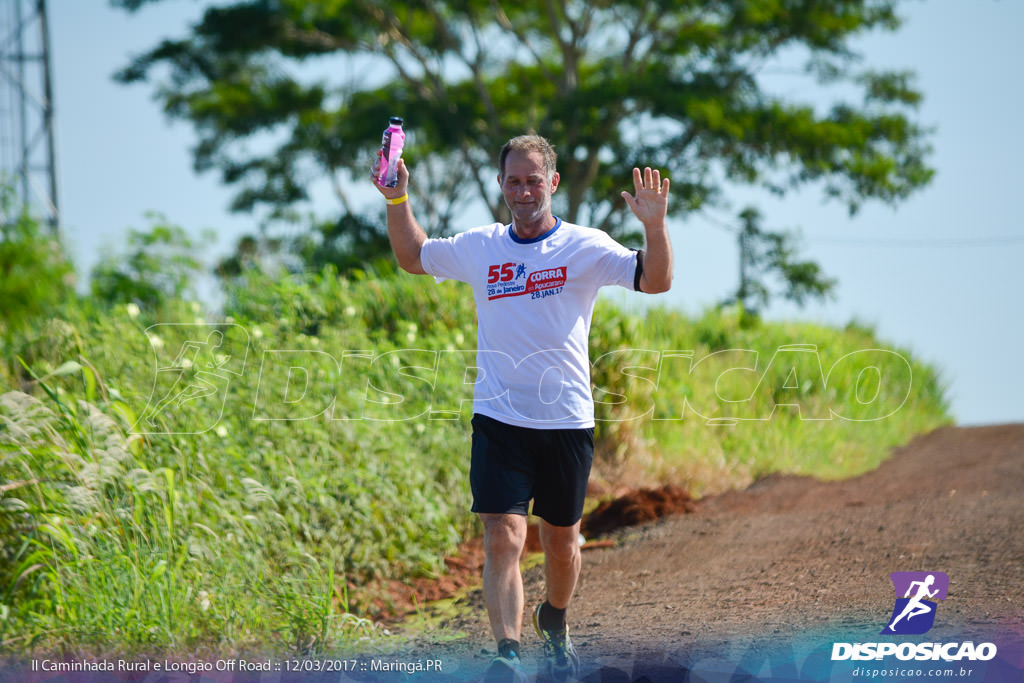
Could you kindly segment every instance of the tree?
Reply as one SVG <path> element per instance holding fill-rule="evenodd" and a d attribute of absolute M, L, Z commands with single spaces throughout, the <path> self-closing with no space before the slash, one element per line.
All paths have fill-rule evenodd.
<path fill-rule="evenodd" d="M 910 119 L 920 97 L 908 72 L 865 70 L 850 42 L 871 31 L 897 30 L 896 0 L 553 0 L 540 5 L 483 0 L 422 0 L 382 3 L 376 0 L 244 0 L 208 8 L 189 36 L 162 42 L 117 74 L 124 83 L 152 80 L 167 115 L 192 122 L 199 136 L 194 156 L 197 171 L 218 169 L 224 182 L 238 187 L 234 210 L 267 209 L 269 218 L 288 218 L 318 178 L 330 179 L 343 214 L 359 214 L 351 188 L 363 183 L 388 115 L 404 114 L 411 132 L 406 154 L 415 165 L 414 194 L 424 226 L 436 235 L 453 229 L 452 219 L 468 201 L 480 201 L 498 221 L 507 219 L 495 179 L 497 149 L 511 136 L 531 129 L 550 138 L 559 150 L 562 181 L 555 210 L 566 219 L 605 229 L 627 242 L 636 240 L 618 190 L 629 185 L 631 167 L 643 163 L 665 169 L 673 180 L 672 212 L 679 217 L 721 200 L 729 182 L 758 186 L 779 194 L 813 185 L 854 212 L 867 199 L 895 204 L 929 181 L 927 132 Z M 839 99 L 828 109 L 771 92 L 764 75 L 783 67 L 811 89 L 833 88 Z M 130 11 L 155 0 L 112 0 Z M 313 78 L 312 73 L 346 73 L 352 78 Z"/>
<path fill-rule="evenodd" d="M 14 333 L 24 329 L 31 320 L 51 312 L 74 295 L 75 276 L 74 267 L 61 241 L 42 229 L 39 220 L 29 214 L 17 199 L 15 191 L 10 185 L 0 182 L 0 346 L 8 345 Z"/>
<path fill-rule="evenodd" d="M 780 280 L 784 288 L 776 294 L 801 306 L 810 298 L 825 299 L 833 293 L 836 281 L 826 277 L 816 263 L 809 261 L 798 261 L 792 233 L 764 231 L 761 227 L 761 215 L 756 209 L 749 207 L 740 213 L 741 226 L 737 232 L 739 251 L 739 285 L 734 295 L 724 301 L 723 305 L 739 304 L 742 314 L 756 317 L 762 308 L 768 305 L 774 293 L 767 284 L 773 279 Z"/>
<path fill-rule="evenodd" d="M 189 294 L 195 295 L 194 284 L 205 269 L 198 255 L 204 243 L 212 242 L 214 236 L 209 232 L 203 235 L 201 242 L 196 242 L 179 226 L 169 223 L 165 217 L 157 213 L 151 213 L 147 215 L 151 223 L 149 230 L 130 230 L 122 253 L 107 252 L 92 270 L 90 284 L 92 296 L 106 304 L 134 303 L 150 310 L 157 309 L 170 299 L 181 298 Z"/>

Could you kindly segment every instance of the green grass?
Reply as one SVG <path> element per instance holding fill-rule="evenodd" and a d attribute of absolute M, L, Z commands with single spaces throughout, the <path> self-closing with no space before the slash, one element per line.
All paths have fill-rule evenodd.
<path fill-rule="evenodd" d="M 366 617 L 382 581 L 440 574 L 444 556 L 477 527 L 468 510 L 468 397 L 466 372 L 475 346 L 474 310 L 465 287 L 406 276 L 338 278 L 328 270 L 319 276 L 280 282 L 256 278 L 231 291 L 224 314 L 209 316 L 196 304 L 175 301 L 160 311 L 97 308 L 86 300 L 67 305 L 58 316 L 35 321 L 24 335 L 4 337 L 0 389 L 0 653 L 222 653 L 304 654 L 345 651 L 381 634 Z M 733 313 L 709 312 L 695 319 L 657 308 L 641 318 L 600 303 L 591 340 L 599 423 L 596 477 L 615 483 L 680 482 L 699 495 L 744 485 L 774 471 L 841 479 L 876 467 L 894 446 L 950 420 L 938 373 L 856 325 L 842 330 L 803 324 L 743 325 Z M 177 356 L 189 340 L 206 343 L 215 329 L 223 336 L 185 361 Z M 189 387 L 214 387 L 161 405 L 159 399 Z"/>
<path fill-rule="evenodd" d="M 746 485 L 767 474 L 780 472 L 835 479 L 856 475 L 876 467 L 897 444 L 949 421 L 944 389 L 935 370 L 916 361 L 910 352 L 879 342 L 870 331 L 852 324 L 843 330 L 803 323 L 743 325 L 740 315 L 711 310 L 695 321 L 663 308 L 650 311 L 643 322 L 609 308 L 594 315 L 604 321 L 595 330 L 595 345 L 601 349 L 627 346 L 606 369 L 598 359 L 594 379 L 596 386 L 628 387 L 627 399 L 597 395 L 603 455 L 597 470 L 618 481 L 624 477 L 639 482 L 673 481 L 684 484 L 695 494 L 704 495 Z"/>

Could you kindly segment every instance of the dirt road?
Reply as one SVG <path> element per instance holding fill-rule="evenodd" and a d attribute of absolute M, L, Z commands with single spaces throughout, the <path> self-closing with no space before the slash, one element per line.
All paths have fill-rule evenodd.
<path fill-rule="evenodd" d="M 797 477 L 770 477 L 745 490 L 702 501 L 693 512 L 614 533 L 615 548 L 586 551 L 580 587 L 570 614 L 573 638 L 594 680 L 638 680 L 638 666 L 671 668 L 704 657 L 746 659 L 761 646 L 789 650 L 816 639 L 876 640 L 893 609 L 894 589 L 888 575 L 895 571 L 942 571 L 951 579 L 948 596 L 939 606 L 929 640 L 999 637 L 1008 642 L 1024 639 L 1024 424 L 973 428 L 943 428 L 913 440 L 875 471 L 849 481 L 828 483 Z M 487 663 L 492 645 L 479 591 L 472 591 L 459 602 L 459 615 L 447 619 L 413 648 L 471 662 L 469 668 Z M 539 567 L 526 572 L 528 606 L 543 596 Z M 539 646 L 532 633 L 524 633 L 525 662 Z M 1018 654 L 1003 650 L 1012 661 Z"/>

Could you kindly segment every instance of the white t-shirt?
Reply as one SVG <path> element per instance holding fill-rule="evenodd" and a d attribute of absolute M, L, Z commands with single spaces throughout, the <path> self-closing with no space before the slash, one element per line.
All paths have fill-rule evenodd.
<path fill-rule="evenodd" d="M 422 268 L 438 280 L 455 279 L 472 285 L 478 316 L 477 378 L 474 387 L 474 411 L 508 424 L 534 428 L 585 428 L 594 426 L 594 408 L 591 388 L 588 339 L 594 305 L 599 287 L 614 284 L 634 290 L 638 271 L 638 253 L 617 243 L 606 232 L 558 221 L 550 231 L 532 240 L 520 240 L 508 225 L 496 224 L 475 228 L 448 238 L 426 240 L 420 254 Z"/>

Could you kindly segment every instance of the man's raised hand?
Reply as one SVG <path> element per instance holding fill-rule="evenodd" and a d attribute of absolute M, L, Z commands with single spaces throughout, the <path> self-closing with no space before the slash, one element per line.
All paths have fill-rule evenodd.
<path fill-rule="evenodd" d="M 621 194 L 638 220 L 646 226 L 655 227 L 664 225 L 667 212 L 668 197 L 670 183 L 668 178 L 662 179 L 659 170 L 647 167 L 642 171 L 638 168 L 633 168 L 633 176 L 635 191 L 635 196 L 624 190 Z"/>

